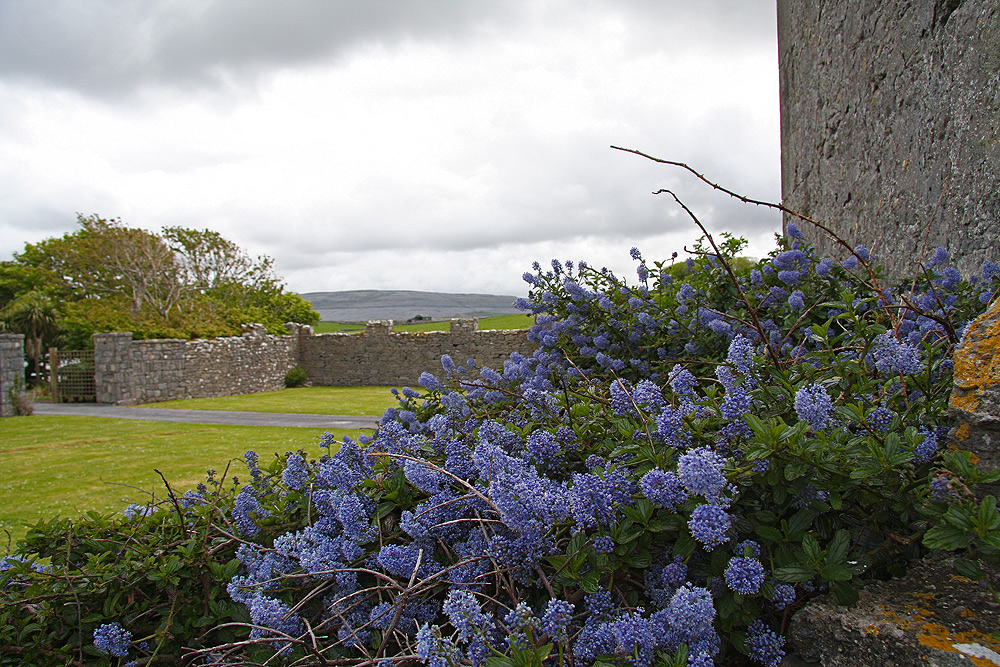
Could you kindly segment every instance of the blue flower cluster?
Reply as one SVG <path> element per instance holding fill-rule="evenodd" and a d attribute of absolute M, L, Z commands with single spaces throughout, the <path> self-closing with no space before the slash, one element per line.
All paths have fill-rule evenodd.
<path fill-rule="evenodd" d="M 757 558 L 743 557 L 733 557 L 725 569 L 725 580 L 730 589 L 740 594 L 747 595 L 758 593 L 764 581 L 764 567 Z"/>
<path fill-rule="evenodd" d="M 117 622 L 103 624 L 94 630 L 93 635 L 94 645 L 97 650 L 104 654 L 117 657 L 123 657 L 127 656 L 130 649 L 132 638 L 132 633 L 124 628 Z"/>
<path fill-rule="evenodd" d="M 785 655 L 784 648 L 785 639 L 778 635 L 765 625 L 761 620 L 757 619 L 750 624 L 747 631 L 746 642 L 748 653 L 752 658 L 768 667 L 777 667 L 782 661 Z"/>
<path fill-rule="evenodd" d="M 922 463 L 938 460 L 939 420 L 916 407 L 933 371 L 943 377 L 941 317 L 960 305 L 968 284 L 951 273 L 941 252 L 932 256 L 925 281 L 943 298 L 918 312 L 909 307 L 927 294 L 901 295 L 897 288 L 863 292 L 868 275 L 855 279 L 854 266 L 872 259 L 861 246 L 844 263 L 819 258 L 791 226 L 781 248 L 731 284 L 723 266 L 728 257 L 709 251 L 670 272 L 634 251 L 640 282 L 635 286 L 588 265 L 556 262 L 525 275 L 532 293 L 519 303 L 537 316 L 528 337 L 538 346 L 531 354 L 514 354 L 497 370 L 442 358 L 443 379 L 424 372 L 417 389 L 403 388 L 370 440 L 323 441 L 330 451 L 316 462 L 291 452 L 270 472 L 261 469 L 256 455 L 246 457 L 252 480 L 237 496 L 231 517 L 244 544 L 236 553 L 243 567 L 228 588 L 232 599 L 247 606 L 260 638 L 285 651 L 310 630 L 371 661 L 413 651 L 428 666 L 485 665 L 488 656 L 531 650 L 571 651 L 575 664 L 614 663 L 646 667 L 686 646 L 689 665 L 732 664 L 737 649 L 764 666 L 781 662 L 784 641 L 766 625 L 824 583 L 819 579 L 791 584 L 769 567 L 795 558 L 805 534 L 829 543 L 849 494 L 833 486 L 856 471 L 835 468 L 870 462 L 872 450 L 903 458 L 898 487 L 907 487 Z M 956 486 L 940 475 L 919 501 L 954 502 Z M 906 432 L 911 453 L 895 454 L 889 432 Z M 847 338 L 852 325 L 864 334 Z"/>
<path fill-rule="evenodd" d="M 802 386 L 796 393 L 794 399 L 794 407 L 799 419 L 807 421 L 813 430 L 819 431 L 825 428 L 828 424 L 833 407 L 832 400 L 825 387 L 817 384 Z"/>

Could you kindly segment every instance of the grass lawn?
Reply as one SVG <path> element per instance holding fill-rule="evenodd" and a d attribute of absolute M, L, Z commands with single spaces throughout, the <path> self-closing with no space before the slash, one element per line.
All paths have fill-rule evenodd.
<path fill-rule="evenodd" d="M 306 414 L 366 415 L 381 416 L 387 408 L 397 406 L 397 401 L 390 392 L 390 387 L 318 387 L 305 387 L 253 394 L 210 398 L 187 399 L 146 404 L 142 407 L 212 410 L 227 410 Z"/>
<path fill-rule="evenodd" d="M 7 551 L 7 530 L 15 541 L 25 533 L 24 525 L 58 515 L 69 516 L 88 510 L 120 511 L 130 502 L 146 503 L 150 491 L 163 498 L 166 489 L 156 470 L 160 470 L 179 495 L 203 480 L 208 467 L 221 473 L 232 460 L 230 475 L 247 476 L 242 454 L 251 448 L 259 453 L 262 464 L 275 454 L 301 449 L 317 457 L 321 452 L 318 444 L 322 428 L 225 426 L 120 420 L 90 417 L 36 415 L 0 419 L 0 549 L 0 554 Z M 332 431 L 338 437 L 359 435 L 356 431 Z"/>
<path fill-rule="evenodd" d="M 479 319 L 478 330 L 528 329 L 534 324 L 534 317 L 530 315 L 514 314 Z M 313 327 L 315 333 L 345 332 L 362 331 L 366 328 L 364 323 L 321 322 Z M 410 324 L 397 324 L 393 326 L 393 331 L 448 331 L 450 327 L 450 321 L 431 322 Z"/>

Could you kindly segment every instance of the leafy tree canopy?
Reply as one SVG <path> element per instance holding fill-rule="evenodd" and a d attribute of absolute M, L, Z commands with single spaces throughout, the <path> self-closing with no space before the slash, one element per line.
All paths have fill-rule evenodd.
<path fill-rule="evenodd" d="M 24 318 L 13 317 L 29 293 L 36 302 L 44 296 L 58 306 L 51 311 L 56 327 L 48 327 L 38 345 L 44 348 L 61 336 L 70 347 L 89 347 L 93 332 L 130 331 L 138 338 L 188 338 L 239 335 L 243 323 L 262 323 L 271 333 L 284 333 L 284 322 L 317 323 L 320 317 L 300 296 L 286 291 L 283 282 L 273 272 L 273 259 L 264 256 L 252 257 L 244 250 L 215 231 L 169 227 L 159 234 L 125 225 L 121 220 L 78 215 L 78 230 L 28 245 L 11 260 L 0 263 L 0 317 L 8 330 L 21 331 Z M 37 337 L 37 330 L 21 332 Z"/>

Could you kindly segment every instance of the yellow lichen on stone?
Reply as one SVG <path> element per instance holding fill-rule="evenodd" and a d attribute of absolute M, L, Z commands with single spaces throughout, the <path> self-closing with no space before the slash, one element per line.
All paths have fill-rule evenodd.
<path fill-rule="evenodd" d="M 953 633 L 945 626 L 933 623 L 925 623 L 917 633 L 917 639 L 921 645 L 947 652 L 954 652 L 963 654 L 979 667 L 997 667 L 997 663 L 990 660 L 969 655 L 958 650 L 954 645 L 959 644 L 978 644 L 994 651 L 1000 649 L 1000 643 L 994 637 L 976 631 L 960 632 Z"/>
<path fill-rule="evenodd" d="M 971 323 L 962 343 L 956 349 L 954 355 L 954 391 L 949 402 L 952 408 L 973 413 L 979 406 L 981 390 L 991 385 L 1000 384 L 1000 299 L 994 301 L 986 311 Z"/>
<path fill-rule="evenodd" d="M 961 421 L 956 429 L 954 433 L 954 437 L 958 440 L 965 440 L 969 438 L 970 434 L 970 424 L 965 421 Z"/>
<path fill-rule="evenodd" d="M 977 390 L 968 391 L 961 396 L 956 388 L 951 397 L 949 403 L 949 407 L 968 412 L 975 412 L 979 405 L 979 398 Z"/>

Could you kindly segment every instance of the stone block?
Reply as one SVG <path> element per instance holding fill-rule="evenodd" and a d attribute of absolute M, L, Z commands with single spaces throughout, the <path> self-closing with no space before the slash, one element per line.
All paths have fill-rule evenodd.
<path fill-rule="evenodd" d="M 961 342 L 954 352 L 954 389 L 950 400 L 949 413 L 957 422 L 949 436 L 954 445 L 970 451 L 978 457 L 980 467 L 987 472 L 1000 468 L 1000 299 L 996 299 L 986 311 L 969 325 Z M 993 484 L 983 488 L 982 492 L 997 494 L 1000 490 L 1000 484 Z"/>
<path fill-rule="evenodd" d="M 788 641 L 793 657 L 788 664 L 808 664 L 826 667 L 868 667 L 876 665 L 925 665 L 929 667 L 1000 667 L 1000 604 L 989 589 L 1000 587 L 1000 565 L 983 563 L 986 578 L 978 583 L 961 576 L 955 568 L 953 559 L 942 554 L 935 554 L 913 567 L 905 577 L 885 582 L 870 582 L 861 589 L 859 602 L 850 608 L 837 605 L 828 595 L 817 598 L 795 614 L 789 626 Z"/>

